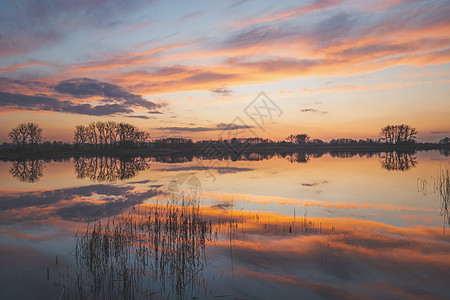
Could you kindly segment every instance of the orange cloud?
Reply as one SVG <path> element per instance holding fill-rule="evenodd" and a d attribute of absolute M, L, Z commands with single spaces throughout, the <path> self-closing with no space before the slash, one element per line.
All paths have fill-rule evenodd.
<path fill-rule="evenodd" d="M 304 6 L 280 10 L 266 15 L 262 17 L 252 18 L 247 19 L 232 23 L 233 26 L 242 27 L 247 27 L 253 25 L 275 21 L 284 20 L 315 12 L 319 11 L 323 11 L 334 7 L 338 4 L 346 0 L 326 0 L 324 1 L 314 1 L 311 3 Z"/>
<path fill-rule="evenodd" d="M 29 62 L 13 64 L 3 68 L 0 68 L 0 72 L 1 72 L 5 73 L 14 71 L 18 69 L 30 67 L 35 66 L 44 66 L 48 65 L 48 63 L 39 61 L 29 61 Z"/>

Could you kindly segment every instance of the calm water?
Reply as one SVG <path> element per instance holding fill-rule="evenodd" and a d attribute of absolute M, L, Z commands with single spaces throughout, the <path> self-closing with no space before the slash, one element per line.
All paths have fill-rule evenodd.
<path fill-rule="evenodd" d="M 167 163 L 138 158 L 125 160 L 106 158 L 74 159 L 58 162 L 0 162 L 0 267 L 1 297 L 5 299 L 146 298 L 302 299 L 380 299 L 447 299 L 450 295 L 450 233 L 447 207 L 449 192 L 449 158 L 436 152 L 420 152 L 410 156 L 384 154 L 371 156 L 333 157 L 329 153 L 317 158 L 299 155 L 240 161 L 212 160 L 196 160 L 180 163 Z"/>

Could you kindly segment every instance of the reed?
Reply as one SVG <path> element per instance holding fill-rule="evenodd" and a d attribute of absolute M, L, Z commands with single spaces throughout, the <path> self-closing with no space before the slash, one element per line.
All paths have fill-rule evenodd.
<path fill-rule="evenodd" d="M 202 273 L 206 265 L 205 254 L 205 242 L 211 239 L 211 222 L 202 217 L 198 201 L 184 199 L 179 206 L 169 201 L 165 204 L 156 203 L 152 205 L 143 207 L 137 206 L 127 213 L 108 220 L 95 220 L 88 223 L 85 231 L 76 233 L 76 248 L 74 253 L 76 264 L 76 283 L 69 288 L 66 284 L 63 299 L 119 299 L 152 298 L 157 295 L 164 296 L 169 294 L 174 295 L 178 298 L 185 298 L 189 295 L 196 296 L 199 288 L 206 294 L 206 283 Z"/>
<path fill-rule="evenodd" d="M 439 171 L 437 179 L 437 188 L 441 204 L 441 214 L 444 218 L 444 234 L 445 232 L 445 226 L 449 226 L 450 228 L 449 206 L 450 202 L 450 196 L 449 198 L 450 192 L 450 183 L 449 168 L 447 167 L 448 168 L 440 169 Z"/>

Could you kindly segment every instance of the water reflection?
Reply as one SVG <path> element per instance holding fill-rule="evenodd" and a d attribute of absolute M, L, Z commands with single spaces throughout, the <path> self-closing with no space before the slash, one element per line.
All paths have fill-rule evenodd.
<path fill-rule="evenodd" d="M 41 191 L 34 191 L 16 192 L 0 195 L 0 216 L 4 221 L 31 220 L 43 218 L 51 218 L 58 217 L 62 220 L 84 222 L 94 218 L 99 218 L 112 217 L 119 214 L 133 206 L 143 201 L 163 193 L 157 186 L 150 186 L 147 188 L 138 190 L 129 185 L 123 186 L 100 184 L 83 186 L 61 189 L 56 189 Z"/>
<path fill-rule="evenodd" d="M 113 182 L 120 180 L 129 179 L 136 176 L 139 172 L 150 168 L 151 162 L 150 158 L 140 157 L 121 158 L 104 156 L 96 157 L 81 157 L 74 159 L 74 167 L 77 174 L 77 178 L 83 179 L 88 177 L 91 181 L 104 182 Z"/>
<path fill-rule="evenodd" d="M 322 151 L 308 152 L 303 152 L 283 153 L 277 155 L 286 159 L 292 163 L 307 163 L 313 158 L 320 158 L 325 154 L 329 153 L 331 157 L 342 158 L 364 157 L 367 158 L 377 157 L 381 159 L 381 164 L 382 168 L 392 171 L 407 171 L 413 168 L 417 165 L 417 160 L 413 153 L 396 151 L 388 152 L 364 151 L 351 151 L 353 152 L 345 151 Z"/>
<path fill-rule="evenodd" d="M 190 205 L 179 206 L 171 204 L 162 205 L 158 204 L 142 207 L 143 211 L 139 211 L 139 207 L 132 210 L 126 215 L 122 215 L 110 221 L 97 221 L 88 224 L 85 232 L 78 232 L 76 240 L 75 258 L 77 265 L 76 272 L 76 281 L 72 288 L 67 288 L 63 298 L 70 299 L 83 299 L 87 298 L 102 299 L 120 299 L 149 298 L 153 295 L 175 295 L 181 300 L 193 295 L 197 295 L 199 290 L 206 296 L 206 287 L 202 271 L 206 268 L 205 254 L 205 240 L 211 240 L 211 224 L 202 217 L 198 202 Z M 71 287 L 70 281 L 65 287 Z"/>
<path fill-rule="evenodd" d="M 30 183 L 34 183 L 39 181 L 39 179 L 43 176 L 44 160 L 24 160 L 22 161 L 14 161 L 11 166 L 9 172 L 12 176 L 22 182 Z"/>
<path fill-rule="evenodd" d="M 154 161 L 163 163 L 172 164 L 185 163 L 190 162 L 195 158 L 195 154 L 180 154 L 172 153 L 174 154 L 162 155 L 155 155 L 153 158 Z"/>
<path fill-rule="evenodd" d="M 439 198 L 440 202 L 440 215 L 444 217 L 443 231 L 445 235 L 446 226 L 450 226 L 450 215 L 449 211 L 450 199 L 450 182 L 449 167 L 439 168 L 437 177 L 430 176 L 428 179 L 420 178 L 417 179 L 417 191 L 425 196 L 432 194 L 436 194 Z"/>
<path fill-rule="evenodd" d="M 384 169 L 391 171 L 406 171 L 411 169 L 415 167 L 417 163 L 417 159 L 413 154 L 405 152 L 399 152 L 395 151 L 393 152 L 386 152 L 380 156 L 382 160 L 381 164 Z"/>
<path fill-rule="evenodd" d="M 337 218 L 312 218 L 305 215 L 301 217 L 198 206 L 198 202 L 187 206 L 159 203 L 138 205 L 129 212 L 112 219 L 89 223 L 85 231 L 77 233 L 76 241 L 75 260 L 77 264 L 71 275 L 55 284 L 59 292 L 64 287 L 61 299 L 88 298 L 121 298 L 126 299 L 139 298 L 257 298 L 272 299 L 276 297 L 292 299 L 302 297 L 310 299 L 330 298 L 361 299 L 369 297 L 382 298 L 389 296 L 413 297 L 418 293 L 443 300 L 448 289 L 446 282 L 434 280 L 443 277 L 450 264 L 445 258 L 450 248 L 449 239 L 444 240 L 438 230 L 430 228 L 399 228 L 375 222 Z M 420 274 L 422 284 L 418 286 L 410 277 Z M 409 270 L 408 277 L 404 273 L 405 268 Z M 412 260 L 423 263 L 411 264 Z"/>
<path fill-rule="evenodd" d="M 201 155 L 187 154 L 189 155 L 177 154 L 166 155 L 157 154 L 150 156 L 130 156 L 128 157 L 104 156 L 77 157 L 73 158 L 75 171 L 78 179 L 88 178 L 93 181 L 100 182 L 114 182 L 120 180 L 125 180 L 137 176 L 139 172 L 149 169 L 152 161 L 160 163 L 177 164 L 192 162 L 194 158 L 202 160 L 205 159 L 219 159 L 219 161 L 231 162 L 225 157 L 206 157 Z M 392 171 L 406 171 L 415 167 L 417 163 L 414 153 L 400 152 L 354 151 L 316 151 L 301 151 L 262 153 L 245 153 L 234 160 L 243 161 L 258 161 L 269 160 L 275 157 L 281 157 L 292 163 L 307 163 L 312 159 L 321 158 L 328 153 L 331 157 L 344 158 L 360 157 L 369 158 L 376 157 L 381 158 L 381 164 L 382 168 Z M 43 175 L 43 169 L 46 163 L 42 160 L 23 160 L 21 161 L 13 161 L 9 171 L 14 177 L 23 182 L 33 183 L 38 181 Z"/>
<path fill-rule="evenodd" d="M 173 165 L 153 164 L 153 170 L 138 180 L 93 183 L 79 182 L 87 186 L 73 186 L 72 163 L 66 163 L 67 168 L 56 168 L 51 163 L 46 170 L 72 181 L 57 188 L 51 185 L 32 186 L 23 184 L 12 187 L 5 184 L 0 191 L 0 253 L 2 297 L 6 299 L 84 299 L 161 298 L 288 299 L 353 299 L 418 298 L 447 299 L 450 292 L 447 276 L 450 265 L 450 236 L 442 234 L 442 216 L 448 225 L 449 187 L 449 167 L 437 169 L 439 156 L 424 158 L 419 154 L 420 164 L 410 172 L 389 173 L 380 169 L 376 153 L 373 161 L 362 159 L 340 160 L 327 157 L 308 166 L 277 157 L 265 162 L 231 163 L 227 169 L 217 168 L 213 170 L 228 174 L 216 185 L 195 177 L 204 169 L 197 164 Z M 426 200 L 412 188 L 417 181 L 419 192 L 441 202 Z M 103 165 L 101 161 L 83 162 L 86 166 Z M 317 195 L 314 190 L 320 187 L 323 192 Z M 100 172 L 96 170 L 94 177 L 96 181 Z M 311 161 L 314 154 L 307 154 Z M 258 160 L 258 156 L 246 158 Z"/>
<path fill-rule="evenodd" d="M 302 218 L 296 220 L 292 217 L 251 212 L 243 213 L 235 211 L 237 221 L 235 233 L 231 242 L 234 271 L 231 281 L 221 282 L 229 288 L 232 282 L 242 282 L 241 287 L 258 285 L 258 290 L 254 289 L 239 297 L 306 299 L 350 299 L 415 298 L 418 293 L 426 298 L 445 299 L 447 290 L 445 281 L 433 279 L 443 278 L 449 265 L 447 252 L 440 252 L 450 250 L 447 238 L 444 242 L 438 230 L 421 228 L 407 229 L 398 228 L 362 220 Z M 219 255 L 227 255 L 230 242 L 224 238 L 217 240 L 215 249 L 207 248 Z M 420 286 L 411 278 L 417 276 L 421 278 Z M 276 292 L 270 291 L 272 286 L 279 286 Z M 406 277 L 404 270 L 408 270 Z"/>
<path fill-rule="evenodd" d="M 307 163 L 310 159 L 309 155 L 305 153 L 297 152 L 296 153 L 290 154 L 287 155 L 286 158 L 289 162 L 294 163 Z"/>
<path fill-rule="evenodd" d="M 438 184 L 438 188 L 439 194 L 441 201 L 441 213 L 444 217 L 444 230 L 445 228 L 445 224 L 447 224 L 450 228 L 449 207 L 450 183 L 449 168 L 445 168 L 447 169 L 441 170 L 439 171 L 438 180 L 437 179 Z"/>

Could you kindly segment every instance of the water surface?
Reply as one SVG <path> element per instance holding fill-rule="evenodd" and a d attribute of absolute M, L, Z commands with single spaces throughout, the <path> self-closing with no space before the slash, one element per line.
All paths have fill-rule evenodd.
<path fill-rule="evenodd" d="M 0 162 L 0 214 L 1 288 L 4 299 L 95 298 L 207 298 L 244 299 L 305 298 L 309 299 L 414 298 L 445 299 L 449 294 L 450 240 L 448 236 L 448 180 L 449 158 L 435 151 L 410 154 L 386 153 L 374 155 L 337 156 L 328 154 L 314 156 L 298 154 L 261 159 L 257 156 L 243 160 L 188 160 L 178 163 L 148 158 L 133 158 L 123 159 L 99 157 L 49 161 Z"/>

